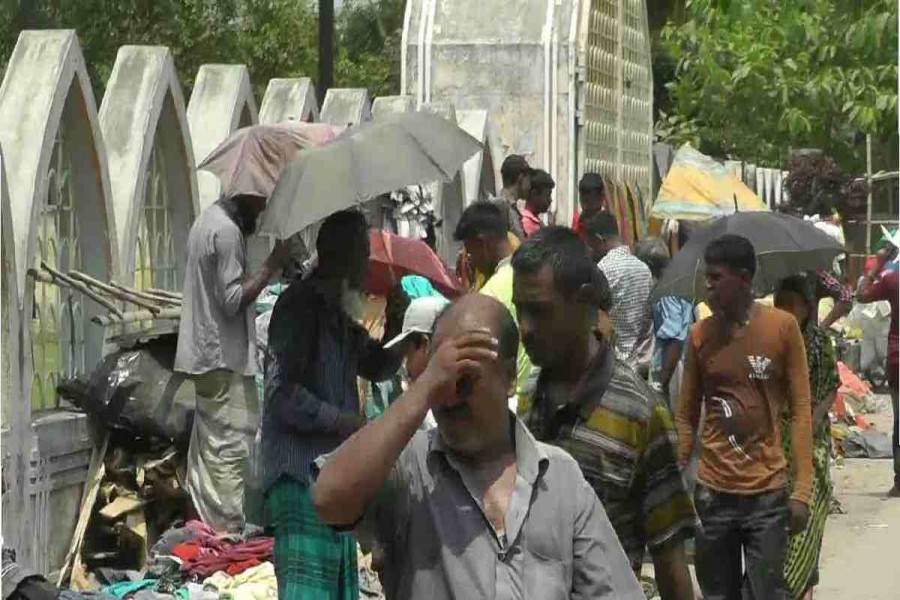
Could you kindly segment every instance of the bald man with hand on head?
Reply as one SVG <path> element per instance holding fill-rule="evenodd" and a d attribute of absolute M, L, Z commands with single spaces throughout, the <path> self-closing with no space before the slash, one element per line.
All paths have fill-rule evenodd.
<path fill-rule="evenodd" d="M 324 460 L 312 496 L 320 518 L 338 529 L 352 527 L 366 515 L 370 518 L 387 557 L 383 580 L 388 598 L 473 598 L 484 597 L 561 599 L 578 598 L 643 599 L 643 595 L 604 510 L 573 459 L 562 450 L 537 442 L 507 406 L 507 397 L 514 384 L 519 335 L 511 315 L 499 301 L 480 295 L 469 295 L 449 307 L 436 321 L 430 360 L 423 374 L 379 419 L 364 427 Z M 433 410 L 439 428 L 425 432 L 418 428 L 429 409 Z"/>

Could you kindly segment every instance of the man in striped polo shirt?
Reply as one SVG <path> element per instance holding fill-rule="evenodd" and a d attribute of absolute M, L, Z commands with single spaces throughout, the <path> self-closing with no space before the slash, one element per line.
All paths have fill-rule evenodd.
<path fill-rule="evenodd" d="M 699 522 L 676 461 L 674 421 L 667 407 L 629 365 L 618 359 L 606 340 L 594 333 L 599 310 L 609 310 L 610 290 L 605 278 L 590 258 L 587 249 L 575 233 L 565 228 L 549 227 L 527 239 L 513 257 L 514 283 L 513 299 L 519 316 L 522 341 L 534 364 L 543 369 L 530 405 L 525 408 L 523 419 L 537 439 L 560 446 L 573 455 L 604 506 L 635 571 L 639 571 L 646 549 L 652 554 L 656 579 L 663 600 L 681 600 L 694 598 L 684 547 L 685 539 L 692 537 Z"/>

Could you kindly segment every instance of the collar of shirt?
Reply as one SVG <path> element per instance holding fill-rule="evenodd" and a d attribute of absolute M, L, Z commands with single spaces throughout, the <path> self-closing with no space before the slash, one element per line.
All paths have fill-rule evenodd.
<path fill-rule="evenodd" d="M 599 338 L 600 348 L 576 385 L 569 401 L 555 410 L 550 402 L 540 400 L 546 398 L 546 388 L 548 384 L 546 371 L 542 371 L 539 377 L 535 393 L 535 407 L 540 411 L 544 411 L 545 431 L 540 434 L 542 439 L 549 439 L 556 436 L 561 427 L 574 422 L 578 416 L 587 421 L 599 404 L 608 386 L 613 374 L 616 360 L 614 351 L 605 339 Z"/>
<path fill-rule="evenodd" d="M 513 428 L 516 459 L 516 481 L 504 521 L 504 528 L 502 532 L 492 529 L 498 546 L 505 551 L 512 544 L 516 542 L 528 514 L 534 486 L 549 464 L 549 458 L 526 427 L 511 411 L 509 417 Z M 485 521 L 491 523 L 485 512 L 481 490 L 475 489 L 472 470 L 454 456 L 452 452 L 445 446 L 439 430 L 434 430 L 429 440 L 428 455 L 433 456 L 439 455 L 444 457 L 447 463 L 459 476 L 471 498 L 485 517 Z"/>

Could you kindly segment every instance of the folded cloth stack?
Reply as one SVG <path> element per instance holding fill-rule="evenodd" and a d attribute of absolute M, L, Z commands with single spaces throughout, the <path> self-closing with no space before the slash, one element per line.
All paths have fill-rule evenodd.
<path fill-rule="evenodd" d="M 277 582 L 273 564 L 268 561 L 255 567 L 246 570 L 235 576 L 231 576 L 223 572 L 217 572 L 203 582 L 204 589 L 216 592 L 220 600 L 275 600 L 278 596 Z"/>

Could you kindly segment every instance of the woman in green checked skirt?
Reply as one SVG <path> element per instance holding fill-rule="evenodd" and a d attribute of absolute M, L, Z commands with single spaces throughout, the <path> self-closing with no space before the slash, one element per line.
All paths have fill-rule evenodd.
<path fill-rule="evenodd" d="M 818 584 L 818 561 L 827 517 L 829 512 L 833 488 L 829 470 L 831 450 L 831 430 L 828 412 L 832 405 L 840 382 L 833 345 L 827 334 L 813 324 L 810 318 L 817 307 L 811 287 L 803 277 L 794 277 L 784 280 L 776 295 L 775 302 L 777 307 L 793 314 L 798 320 L 804 335 L 809 371 L 813 418 L 813 463 L 814 473 L 810 504 L 810 518 L 804 531 L 790 538 L 784 572 L 785 586 L 792 600 L 811 600 L 813 588 Z M 788 416 L 783 419 L 785 454 L 790 457 L 790 430 Z"/>

